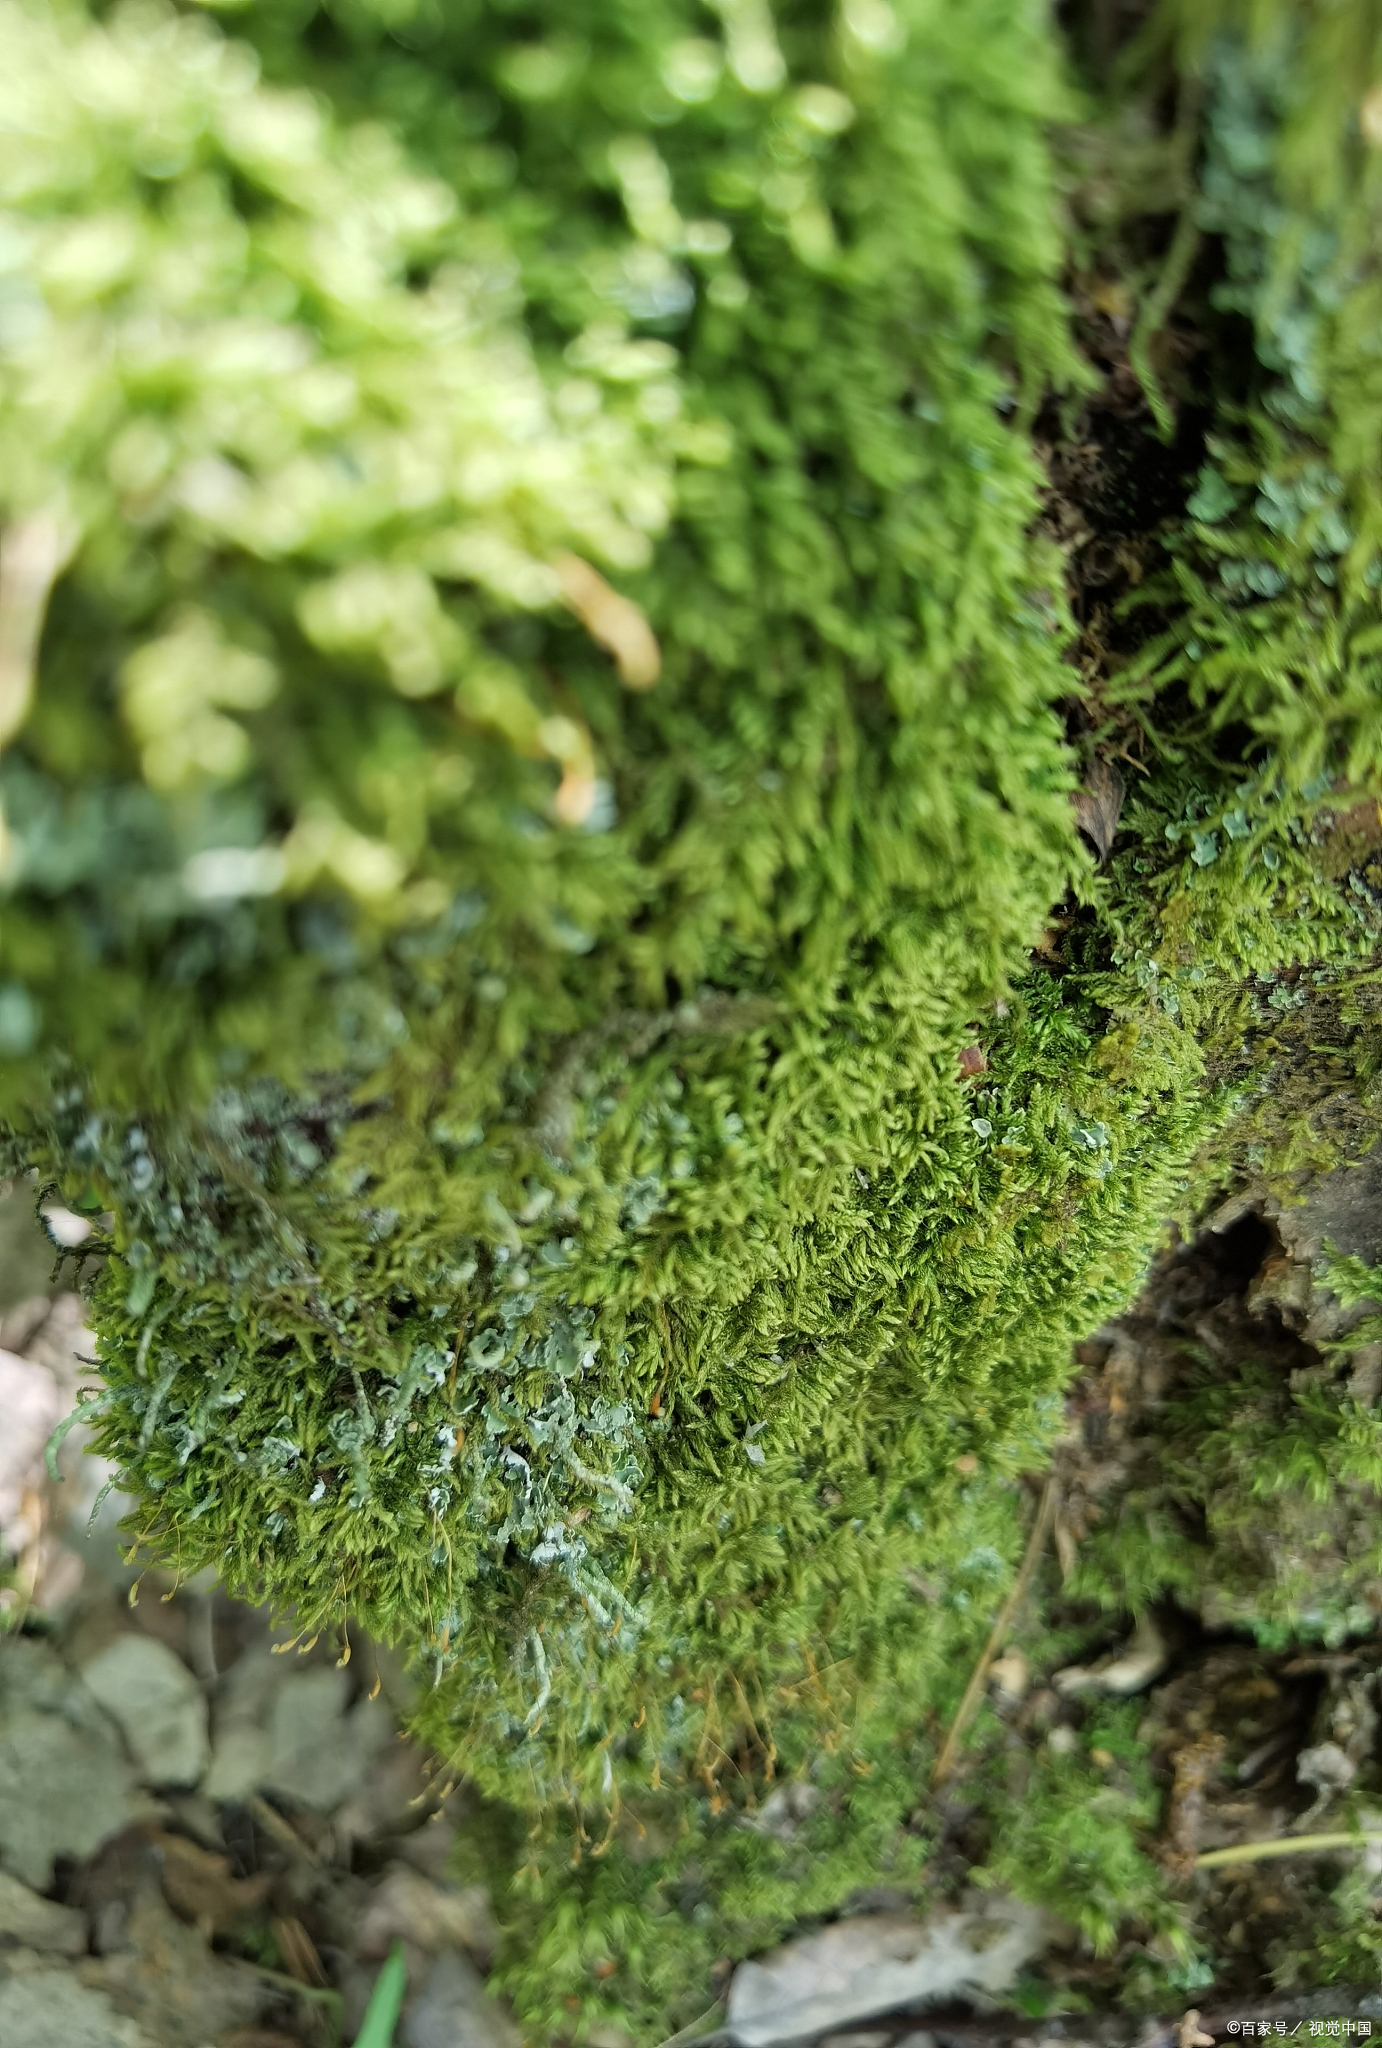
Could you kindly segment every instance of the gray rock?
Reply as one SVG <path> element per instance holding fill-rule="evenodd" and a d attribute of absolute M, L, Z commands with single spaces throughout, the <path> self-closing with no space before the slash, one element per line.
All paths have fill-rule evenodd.
<path fill-rule="evenodd" d="M 276 1691 L 270 1724 L 271 1760 L 263 1785 L 315 1811 L 329 1814 L 355 1793 L 375 1758 L 397 1733 L 392 1714 L 382 1701 L 360 1700 L 349 1713 L 344 1711 L 350 1688 L 348 1673 L 334 1668 L 316 1668 L 288 1675 Z"/>
<path fill-rule="evenodd" d="M 150 1786 L 190 1786 L 196 1784 L 205 1770 L 209 1751 L 206 1702 L 191 1672 L 168 1646 L 146 1635 L 129 1633 L 119 1637 L 84 1666 L 81 1677 L 92 1695 L 120 1727 L 143 1781 Z"/>
<path fill-rule="evenodd" d="M 65 1971 L 46 1969 L 13 1976 L 0 1983 L 0 2043 L 6 2048 L 149 2048 L 149 2038 L 134 2021 L 121 2015 L 102 1992 L 87 1987 Z"/>
<path fill-rule="evenodd" d="M 56 1713 L 26 1709 L 0 1718 L 0 1860 L 28 1884 L 41 1891 L 50 1883 L 55 1855 L 67 1854 L 84 1861 L 106 1840 L 149 1809 L 138 1796 L 132 1772 L 114 1729 L 74 1725 Z"/>
<path fill-rule="evenodd" d="M 519 2048 L 520 2036 L 512 2020 L 497 2003 L 487 1996 L 482 1980 L 472 1965 L 459 1955 L 449 1954 L 436 1959 L 419 1993 L 406 2011 L 402 2025 L 403 2048 Z"/>
<path fill-rule="evenodd" d="M 391 1864 L 370 1896 L 355 1937 L 360 1954 L 383 1959 L 396 1939 L 403 1939 L 429 1954 L 461 1949 L 484 1966 L 490 1960 L 498 1937 L 488 1894 L 482 1886 L 454 1887 L 434 1884 L 403 1863 Z"/>
<path fill-rule="evenodd" d="M 1276 1223 L 1286 1249 L 1297 1259 L 1309 1262 L 1319 1258 L 1329 1242 L 1342 1254 L 1357 1256 L 1370 1266 L 1382 1262 L 1382 1152 L 1375 1148 L 1358 1164 L 1339 1168 L 1320 1177 L 1309 1190 L 1303 1202 L 1282 1208 Z"/>
<path fill-rule="evenodd" d="M 0 1871 L 0 1937 L 14 1941 L 29 1949 L 58 1955 L 75 1956 L 84 1954 L 87 1944 L 86 1922 L 82 1914 L 44 1898 L 5 1872 Z"/>
<path fill-rule="evenodd" d="M 923 1920 L 895 1913 L 848 1918 L 786 1945 L 763 1959 L 740 1965 L 731 1983 L 726 2025 L 741 2048 L 768 2048 L 877 2017 L 899 2007 L 975 1995 L 993 1996 L 1009 1988 L 1023 1967 L 1038 1953 L 1047 1935 L 1047 1920 L 1038 1910 L 999 1894 L 980 1895 L 963 1907 L 942 1909 Z"/>
<path fill-rule="evenodd" d="M 284 1658 L 274 1656 L 269 1642 L 260 1639 L 245 1649 L 221 1679 L 215 1708 L 213 1752 L 202 1790 L 215 1802 L 241 1801 L 264 1786 L 271 1770 L 273 1754 L 270 1725 L 274 1700 L 279 1687 L 289 1675 Z"/>
<path fill-rule="evenodd" d="M 241 1802 L 266 1783 L 272 1768 L 272 1746 L 268 1730 L 243 1722 L 234 1722 L 218 1730 L 209 1769 L 203 1782 L 204 1793 L 215 1803 Z"/>
<path fill-rule="evenodd" d="M 343 1669 L 317 1666 L 294 1670 L 285 1658 L 266 1651 L 246 1653 L 231 1671 L 217 1710 L 214 1749 L 204 1788 L 217 1801 L 242 1799 L 254 1791 L 272 1791 L 320 1813 L 331 1813 L 360 1794 L 380 1753 L 396 1735 L 395 1717 L 382 1699 L 362 1700 L 350 1708 L 351 1678 Z"/>

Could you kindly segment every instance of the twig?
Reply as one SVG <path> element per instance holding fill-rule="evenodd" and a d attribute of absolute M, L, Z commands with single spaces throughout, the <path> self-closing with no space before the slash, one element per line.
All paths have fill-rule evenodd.
<path fill-rule="evenodd" d="M 930 1781 L 933 1789 L 939 1787 L 953 1770 L 963 1736 L 982 1696 L 990 1665 L 1012 1625 L 1027 1592 L 1051 1530 L 1059 1498 L 1058 1482 L 1053 1475 L 1047 1481 L 1021 1565 L 995 1620 L 982 1653 L 967 1686 L 934 1767 Z"/>
<path fill-rule="evenodd" d="M 1201 1853 L 1195 1859 L 1195 1869 L 1210 1869 L 1337 1849 L 1356 1848 L 1382 1842 L 1382 1833 L 1371 1831 L 1321 1833 L 1291 1837 L 1278 1837 L 1235 1845 Z"/>
<path fill-rule="evenodd" d="M 307 1843 L 289 1821 L 280 1814 L 261 1795 L 253 1795 L 248 1802 L 250 1812 L 254 1820 L 291 1855 L 314 1866 L 320 1863 L 321 1857 Z"/>

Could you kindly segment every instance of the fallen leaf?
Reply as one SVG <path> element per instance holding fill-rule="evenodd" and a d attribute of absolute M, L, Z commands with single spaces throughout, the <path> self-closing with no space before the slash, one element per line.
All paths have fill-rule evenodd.
<path fill-rule="evenodd" d="M 1071 799 L 1079 828 L 1096 848 L 1101 862 L 1107 860 L 1115 839 L 1126 787 L 1123 777 L 1110 762 L 1097 758 L 1090 766 L 1082 788 L 1072 793 Z"/>
<path fill-rule="evenodd" d="M 635 603 L 615 590 L 598 571 L 580 557 L 568 554 L 558 557 L 555 567 L 562 597 L 594 640 L 612 656 L 622 680 L 631 689 L 646 690 L 657 681 L 662 667 L 659 644 L 644 613 Z"/>
<path fill-rule="evenodd" d="M 277 1916 L 272 1921 L 272 1930 L 286 1973 L 298 1982 L 313 1988 L 326 1988 L 329 1980 L 316 1946 L 302 1921 L 294 1916 Z"/>
<path fill-rule="evenodd" d="M 167 1902 L 182 1919 L 193 1924 L 209 1939 L 228 1934 L 238 1921 L 262 1907 L 273 1880 L 267 1873 L 242 1879 L 234 1877 L 227 1858 L 173 1833 L 160 1833 L 151 1838 L 159 1856 L 162 1889 Z"/>
<path fill-rule="evenodd" d="M 959 1055 L 959 1065 L 961 1077 L 965 1079 L 972 1078 L 987 1070 L 987 1060 L 982 1048 L 976 1044 L 963 1048 Z"/>

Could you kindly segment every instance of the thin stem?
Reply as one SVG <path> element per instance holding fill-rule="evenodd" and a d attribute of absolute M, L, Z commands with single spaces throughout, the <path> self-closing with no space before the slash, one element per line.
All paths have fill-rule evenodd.
<path fill-rule="evenodd" d="M 954 1768 L 963 1735 L 980 1701 L 992 1661 L 1010 1629 L 1027 1592 L 1054 1521 L 1059 1494 L 1055 1476 L 1048 1478 L 1020 1568 L 995 1620 L 982 1653 L 961 1700 L 930 1778 L 933 1790 L 943 1783 Z"/>
<path fill-rule="evenodd" d="M 1382 1841 L 1382 1832 L 1335 1832 L 1276 1838 L 1235 1845 L 1202 1853 L 1195 1858 L 1195 1869 L 1210 1869 L 1337 1849 L 1359 1848 Z"/>

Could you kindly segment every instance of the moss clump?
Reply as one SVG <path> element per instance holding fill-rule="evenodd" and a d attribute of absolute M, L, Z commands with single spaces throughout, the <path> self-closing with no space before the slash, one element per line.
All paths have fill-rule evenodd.
<path fill-rule="evenodd" d="M 1341 163 L 1341 200 L 1296 177 L 1294 69 L 1243 29 L 1175 59 L 1206 82 L 1194 158 L 1229 282 L 1260 343 L 1250 385 L 1203 391 L 1216 441 L 1127 628 L 1131 657 L 1089 693 L 1085 753 L 1136 733 L 1142 771 L 1101 874 L 1075 839 L 1061 559 L 1038 531 L 1037 405 L 1090 382 L 1066 326 L 1049 126 L 1071 107 L 1054 32 L 1025 5 L 599 5 L 533 7 L 243 7 L 224 37 L 197 10 L 9 4 L 2 192 L 17 225 L 23 300 L 0 387 L 15 654 L 0 704 L 7 902 L 0 961 L 7 1159 L 51 1177 L 103 1226 L 91 1293 L 105 1376 L 98 1433 L 139 1500 L 135 1533 L 160 1555 L 273 1595 L 313 1630 L 352 1614 L 415 1649 L 434 1679 L 418 1723 L 488 1791 L 538 1815 L 527 2010 L 554 2026 L 634 2007 L 556 1960 L 596 1939 L 654 1943 L 658 1876 L 630 1879 L 620 1820 L 717 1849 L 747 1941 L 780 1922 L 795 1867 L 782 1844 L 730 1825 L 824 1749 L 834 1795 L 812 1897 L 828 1906 L 915 1799 L 916 1767 L 1015 1535 L 1010 1478 L 1043 1453 L 1074 1339 L 1127 1300 L 1198 1156 L 1228 1115 L 1248 977 L 1358 958 L 1373 928 L 1311 837 L 1322 807 L 1376 783 L 1372 473 L 1337 460 L 1368 397 L 1349 377 L 1353 228 L 1310 276 L 1320 319 L 1288 363 L 1269 279 L 1306 274 L 1284 221 L 1368 207 L 1368 177 Z M 707 1937 L 689 1934 L 648 1997 L 690 1998 Z M 1250 115 L 1261 158 L 1245 189 L 1220 176 Z M 1276 10 L 1273 35 L 1314 35 L 1307 16 Z M 1058 901 L 1065 939 L 1030 954 Z"/>

